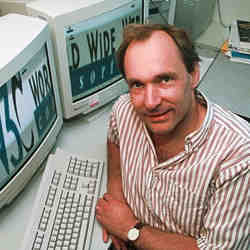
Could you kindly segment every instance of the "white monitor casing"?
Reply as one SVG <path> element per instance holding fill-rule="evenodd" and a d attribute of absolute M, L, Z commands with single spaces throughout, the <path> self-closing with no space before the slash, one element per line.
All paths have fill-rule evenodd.
<path fill-rule="evenodd" d="M 0 47 L 1 54 L 0 61 L 0 89 L 5 84 L 27 64 L 31 61 L 34 56 L 38 53 L 45 44 L 47 49 L 54 95 L 55 95 L 55 100 L 57 116 L 49 130 L 36 147 L 32 154 L 25 160 L 20 168 L 16 173 L 0 190 L 0 208 L 12 201 L 17 195 L 23 189 L 34 174 L 40 168 L 43 161 L 45 160 L 55 143 L 57 136 L 61 129 L 63 120 L 62 119 L 62 114 L 55 67 L 52 44 L 49 29 L 47 23 L 39 19 L 18 14 L 8 14 L 0 18 L 0 28 L 1 32 Z M 12 145 L 17 143 L 12 141 L 13 135 L 12 130 L 4 134 L 7 147 L 10 143 L 7 141 L 11 141 Z M 1 113 L 1 118 L 2 126 L 5 125 L 6 114 Z M 3 167 L 3 159 L 0 159 L 0 167 Z M 30 113 L 26 109 L 26 113 Z"/>
<path fill-rule="evenodd" d="M 66 41 L 64 31 L 66 27 L 80 23 L 87 22 L 91 19 L 93 20 L 113 11 L 126 6 L 132 6 L 140 2 L 143 7 L 143 22 L 146 22 L 148 15 L 148 0 L 144 1 L 144 0 L 137 1 L 133 0 L 89 0 L 83 1 L 79 0 L 71 1 L 65 1 L 55 0 L 51 1 L 45 0 L 38 0 L 27 4 L 27 12 L 32 16 L 37 16 L 47 21 L 49 24 L 52 34 L 57 68 L 57 72 L 59 79 L 59 84 L 64 118 L 67 119 L 71 118 L 81 113 L 86 114 L 100 107 L 114 99 L 123 93 L 128 91 L 128 89 L 123 78 L 115 81 L 107 87 L 100 90 L 93 94 L 91 94 L 87 97 L 81 98 L 73 101 L 68 59 Z"/>

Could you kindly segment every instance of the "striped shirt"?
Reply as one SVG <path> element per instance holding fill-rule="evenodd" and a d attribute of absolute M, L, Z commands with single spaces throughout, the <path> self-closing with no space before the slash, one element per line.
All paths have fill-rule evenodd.
<path fill-rule="evenodd" d="M 115 104 L 111 113 L 108 136 L 109 140 L 118 145 L 120 150 L 123 191 L 128 203 L 139 220 L 155 228 L 170 232 L 187 235 L 197 239 L 197 244 L 200 249 L 248 249 L 249 220 L 248 193 L 249 186 L 250 146 L 250 127 L 248 123 L 234 114 L 211 102 L 203 96 L 207 106 L 207 112 L 201 128 L 187 136 L 185 140 L 185 150 L 174 157 L 159 164 L 153 143 L 144 124 L 137 115 L 132 105 L 128 94 L 120 97 Z"/>

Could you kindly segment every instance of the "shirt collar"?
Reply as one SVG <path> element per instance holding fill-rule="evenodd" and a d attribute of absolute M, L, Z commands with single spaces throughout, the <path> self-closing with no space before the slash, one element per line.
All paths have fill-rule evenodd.
<path fill-rule="evenodd" d="M 186 135 L 185 142 L 185 152 L 189 154 L 198 149 L 200 145 L 204 143 L 207 137 L 212 119 L 213 113 L 212 104 L 210 101 L 203 93 L 199 92 L 198 91 L 197 97 L 200 101 L 200 102 L 205 104 L 207 108 L 206 115 L 201 127 L 198 130 L 194 131 L 187 136 Z"/>

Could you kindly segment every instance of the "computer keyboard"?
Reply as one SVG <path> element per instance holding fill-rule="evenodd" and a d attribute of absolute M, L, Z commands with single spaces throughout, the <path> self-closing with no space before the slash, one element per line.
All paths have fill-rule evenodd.
<path fill-rule="evenodd" d="M 81 159 L 78 157 L 69 155 L 59 150 L 54 155 L 49 156 L 36 199 L 34 208 L 29 227 L 26 232 L 22 248 L 24 250 L 79 250 L 77 249 L 85 250 L 90 248 L 95 217 L 95 207 L 99 194 L 102 178 L 102 174 L 105 163 L 102 161 Z"/>

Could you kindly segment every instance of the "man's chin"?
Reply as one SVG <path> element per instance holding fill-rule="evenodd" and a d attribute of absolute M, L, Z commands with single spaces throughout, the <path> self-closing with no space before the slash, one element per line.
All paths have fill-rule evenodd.
<path fill-rule="evenodd" d="M 168 124 L 164 124 L 162 123 L 160 124 L 148 124 L 146 125 L 148 130 L 151 132 L 149 133 L 160 136 L 166 135 L 170 133 L 171 133 L 172 129 L 170 128 Z"/>

